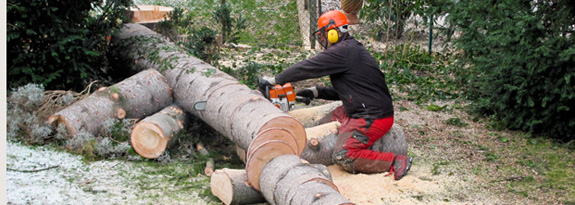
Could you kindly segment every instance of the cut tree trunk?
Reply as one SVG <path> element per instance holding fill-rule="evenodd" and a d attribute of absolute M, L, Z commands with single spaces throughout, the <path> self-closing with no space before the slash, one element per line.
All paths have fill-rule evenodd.
<path fill-rule="evenodd" d="M 182 109 L 176 105 L 172 104 L 155 114 L 145 118 L 136 124 L 132 130 L 131 135 L 131 144 L 136 152 L 143 157 L 151 159 L 159 157 L 167 147 L 171 147 L 177 141 L 177 137 L 183 130 L 187 120 L 186 116 Z"/>
<path fill-rule="evenodd" d="M 66 127 L 70 136 L 76 135 L 81 129 L 96 136 L 102 129 L 102 124 L 107 120 L 115 118 L 121 119 L 126 118 L 134 118 L 139 119 L 152 114 L 171 104 L 173 100 L 170 87 L 164 77 L 157 70 L 149 69 L 141 72 L 109 87 L 104 87 L 93 93 L 89 96 L 55 113 L 49 117 L 48 122 L 52 125 L 64 124 Z"/>
<path fill-rule="evenodd" d="M 281 154 L 301 154 L 305 146 L 306 134 L 303 125 L 298 121 L 272 104 L 259 93 L 248 88 L 229 75 L 206 63 L 185 53 L 177 46 L 160 35 L 143 26 L 136 24 L 126 24 L 120 35 L 113 38 L 112 42 L 121 55 L 131 61 L 135 61 L 138 67 L 153 68 L 162 72 L 173 89 L 175 103 L 188 112 L 198 117 L 233 142 L 243 150 L 247 150 L 255 137 L 261 137 L 265 142 L 268 137 L 277 139 L 276 135 L 261 134 L 266 130 L 275 128 L 287 130 L 285 140 L 294 137 L 298 146 L 278 140 L 284 146 L 273 151 L 285 151 Z M 258 183 L 251 180 L 259 178 L 259 171 L 267 161 L 266 157 L 253 157 L 247 156 L 248 160 L 246 169 L 248 177 L 251 183 Z M 205 100 L 206 104 L 205 110 L 199 111 L 194 109 L 194 103 Z M 257 168 L 250 168 L 250 164 Z"/>
<path fill-rule="evenodd" d="M 251 187 L 247 179 L 246 170 L 231 169 L 225 168 L 223 169 L 219 169 L 214 172 L 211 177 L 211 182 L 210 184 L 213 195 L 219 198 L 223 203 L 227 205 L 232 204 L 251 204 L 262 203 L 266 202 L 266 201 L 261 192 L 258 191 Z"/>
<path fill-rule="evenodd" d="M 301 156 L 304 159 L 314 164 L 322 164 L 327 166 L 333 164 L 332 156 L 338 136 L 339 122 L 333 122 L 306 129 L 308 138 L 307 145 Z M 389 132 L 385 134 L 382 138 L 376 141 L 369 149 L 371 150 L 383 152 L 390 152 L 402 155 L 407 155 L 407 146 L 406 137 L 401 126 L 397 124 L 394 124 Z"/>
<path fill-rule="evenodd" d="M 301 157 L 313 164 L 320 164 L 329 165 L 333 164 L 332 159 L 333 150 L 336 143 L 339 131 L 340 123 L 333 120 L 332 114 L 335 109 L 342 105 L 341 100 L 323 105 L 307 108 L 297 109 L 289 112 L 289 114 L 302 123 L 305 127 L 307 139 L 305 150 L 302 152 Z M 406 155 L 407 153 L 407 144 L 405 135 L 401 126 L 394 124 L 390 131 L 379 140 L 374 143 L 370 149 L 375 151 L 390 152 L 397 154 Z"/>
<path fill-rule="evenodd" d="M 322 165 L 317 166 L 306 161 L 295 155 L 284 155 L 273 158 L 264 168 L 260 176 L 262 194 L 267 201 L 271 204 L 352 204 L 349 200 L 339 193 L 338 189 L 332 181 L 331 176 L 325 173 L 330 172 Z"/>

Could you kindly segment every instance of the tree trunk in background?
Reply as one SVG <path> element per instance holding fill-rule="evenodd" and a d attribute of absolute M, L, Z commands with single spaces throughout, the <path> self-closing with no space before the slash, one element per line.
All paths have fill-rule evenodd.
<path fill-rule="evenodd" d="M 152 114 L 171 104 L 173 100 L 170 87 L 164 77 L 157 71 L 152 69 L 148 69 L 109 87 L 104 87 L 93 93 L 89 96 L 55 113 L 49 117 L 48 122 L 52 125 L 64 124 L 66 127 L 70 136 L 74 136 L 82 129 L 93 135 L 97 135 L 102 129 L 102 124 L 107 120 L 115 118 L 121 119 L 126 118 L 134 118 L 139 119 Z"/>
<path fill-rule="evenodd" d="M 287 145 L 276 149 L 270 149 L 275 155 L 284 154 L 302 154 L 306 140 L 306 134 L 303 125 L 291 116 L 277 108 L 260 94 L 239 83 L 236 79 L 208 64 L 187 54 L 174 44 L 166 40 L 160 35 L 143 26 L 135 24 L 126 24 L 119 36 L 115 36 L 112 41 L 123 57 L 131 61 L 135 61 L 137 66 L 156 69 L 162 72 L 173 89 L 174 101 L 184 110 L 198 117 L 244 150 L 248 150 L 253 139 L 261 134 L 263 138 L 277 138 L 277 136 L 271 136 L 262 132 L 268 129 L 278 128 L 288 130 L 282 134 L 289 135 L 282 139 L 294 138 L 298 146 L 291 145 L 280 140 L 276 140 L 278 144 Z M 246 170 L 250 183 L 257 185 L 258 181 L 251 181 L 259 178 L 259 170 L 269 161 L 268 157 L 274 155 L 264 155 L 260 158 L 258 153 L 258 157 L 247 156 L 248 160 Z M 206 104 L 205 110 L 201 111 L 194 110 L 194 103 L 205 100 Z M 268 145 L 259 150 L 269 149 Z M 254 166 L 250 169 L 250 163 Z"/>
<path fill-rule="evenodd" d="M 143 157 L 151 159 L 156 158 L 162 154 L 166 148 L 170 147 L 175 144 L 178 136 L 183 130 L 187 120 L 186 116 L 182 109 L 176 105 L 170 105 L 159 112 L 145 118 L 136 124 L 132 130 L 131 137 L 131 144 L 136 152 Z"/>

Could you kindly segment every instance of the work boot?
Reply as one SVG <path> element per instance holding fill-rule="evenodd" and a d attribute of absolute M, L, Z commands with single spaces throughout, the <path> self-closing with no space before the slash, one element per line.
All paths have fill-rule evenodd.
<path fill-rule="evenodd" d="M 404 176 L 406 175 L 410 168 L 413 160 L 413 158 L 408 156 L 402 155 L 396 155 L 394 161 L 393 165 L 391 168 L 390 172 L 394 173 L 394 176 L 395 180 L 399 180 Z"/>

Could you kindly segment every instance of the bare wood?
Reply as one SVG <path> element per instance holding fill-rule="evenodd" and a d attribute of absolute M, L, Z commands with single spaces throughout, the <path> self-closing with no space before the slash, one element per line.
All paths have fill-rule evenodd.
<path fill-rule="evenodd" d="M 235 148 L 236 146 L 236 153 L 240 159 L 241 160 L 245 163 L 247 162 L 247 155 L 246 151 L 241 148 L 240 147 L 236 145 Z"/>
<path fill-rule="evenodd" d="M 338 107 L 343 105 L 341 101 L 336 101 L 330 103 L 318 106 L 311 107 L 298 109 L 290 111 L 289 115 L 293 117 L 297 120 L 302 123 L 305 128 L 309 128 L 312 127 L 333 121 L 331 116 L 332 112 Z"/>
<path fill-rule="evenodd" d="M 124 119 L 126 115 L 126 111 L 125 110 L 121 108 L 117 108 L 116 113 L 116 118 L 119 119 Z"/>
<path fill-rule="evenodd" d="M 301 151 L 300 153 L 297 142 L 293 134 L 287 130 L 282 128 L 270 128 L 259 133 L 252 141 L 249 147 L 247 152 L 247 156 L 250 156 L 256 148 L 260 145 L 265 143 L 266 142 L 273 140 L 281 141 L 287 144 L 294 150 L 296 150 L 296 154 L 300 155 Z"/>
<path fill-rule="evenodd" d="M 168 93 L 169 87 L 165 78 L 157 71 L 150 69 L 145 70 L 118 83 L 112 86 L 101 88 L 87 97 L 55 113 L 49 117 L 48 123 L 55 126 L 62 124 L 66 125 L 69 135 L 73 136 L 82 129 L 94 135 L 98 134 L 102 127 L 102 123 L 109 119 L 120 117 L 129 118 L 135 118 L 139 119 L 154 113 L 171 104 L 173 100 L 172 96 Z M 124 109 L 125 115 L 118 112 L 118 108 Z M 114 93 L 119 96 L 119 100 L 113 100 Z"/>
<path fill-rule="evenodd" d="M 271 160 L 278 156 L 289 154 L 295 154 L 296 152 L 289 145 L 282 141 L 276 140 L 272 140 L 264 143 L 260 145 L 254 150 L 252 154 L 248 156 L 248 159 L 246 167 L 246 172 L 250 183 L 252 187 L 260 192 L 260 185 L 259 181 L 261 172 L 265 165 Z"/>
<path fill-rule="evenodd" d="M 249 184 L 245 170 L 231 169 L 225 168 L 216 170 L 211 177 L 210 187 L 213 194 L 217 197 L 225 204 L 249 204 L 262 203 L 266 202 L 266 201 L 262 194 L 258 191 L 254 189 Z"/>
<path fill-rule="evenodd" d="M 150 159 L 158 157 L 164 152 L 166 148 L 172 146 L 177 140 L 178 135 L 184 128 L 187 119 L 184 112 L 176 105 L 170 105 L 159 112 L 155 114 L 145 118 L 136 124 L 133 129 L 131 135 L 131 142 L 135 151 L 142 156 Z"/>

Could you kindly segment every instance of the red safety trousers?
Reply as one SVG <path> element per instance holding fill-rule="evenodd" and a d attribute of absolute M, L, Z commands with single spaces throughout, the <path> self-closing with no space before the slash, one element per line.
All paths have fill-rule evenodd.
<path fill-rule="evenodd" d="M 392 165 L 395 155 L 394 153 L 386 152 L 373 151 L 369 149 L 375 142 L 383 137 L 392 127 L 394 120 L 393 116 L 379 119 L 366 119 L 362 118 L 358 119 L 349 118 L 343 110 L 342 106 L 333 111 L 333 120 L 337 120 L 342 124 L 339 130 L 338 140 L 334 149 L 333 161 L 345 170 L 351 173 L 379 173 L 388 172 Z"/>

